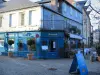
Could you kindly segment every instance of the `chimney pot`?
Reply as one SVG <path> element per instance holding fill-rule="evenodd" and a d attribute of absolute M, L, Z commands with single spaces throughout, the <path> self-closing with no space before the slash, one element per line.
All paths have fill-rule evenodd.
<path fill-rule="evenodd" d="M 51 8 L 56 11 L 58 10 L 58 0 L 51 0 Z"/>

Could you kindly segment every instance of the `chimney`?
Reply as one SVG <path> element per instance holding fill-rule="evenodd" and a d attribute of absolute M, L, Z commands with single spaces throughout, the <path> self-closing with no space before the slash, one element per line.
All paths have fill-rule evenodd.
<path fill-rule="evenodd" d="M 58 11 L 58 0 L 51 0 L 51 8 L 56 11 Z"/>
<path fill-rule="evenodd" d="M 75 0 L 65 0 L 67 1 L 71 4 L 73 5 L 75 2 Z"/>
<path fill-rule="evenodd" d="M 61 13 L 62 13 L 62 3 L 63 1 L 62 0 L 58 0 L 58 12 Z"/>

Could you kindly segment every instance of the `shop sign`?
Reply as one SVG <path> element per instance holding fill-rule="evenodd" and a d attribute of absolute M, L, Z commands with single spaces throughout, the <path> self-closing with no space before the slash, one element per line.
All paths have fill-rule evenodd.
<path fill-rule="evenodd" d="M 59 34 L 55 33 L 55 34 L 52 33 L 47 34 L 50 36 L 57 36 Z"/>

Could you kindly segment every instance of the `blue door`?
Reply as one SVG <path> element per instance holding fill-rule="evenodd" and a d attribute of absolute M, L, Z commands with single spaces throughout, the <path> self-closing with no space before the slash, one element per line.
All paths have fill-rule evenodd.
<path fill-rule="evenodd" d="M 57 58 L 58 56 L 58 44 L 56 39 L 49 39 L 48 45 L 49 47 L 48 52 L 47 56 L 48 54 L 48 58 Z"/>
<path fill-rule="evenodd" d="M 49 50 L 48 45 L 48 39 L 46 38 L 42 38 L 41 41 L 41 45 L 42 51 L 41 53 L 42 55 L 41 54 L 42 58 L 47 58 L 48 48 Z"/>
<path fill-rule="evenodd" d="M 43 58 L 57 58 L 58 57 L 58 53 L 57 48 L 58 50 L 57 44 L 57 40 L 55 39 L 43 38 L 41 40 L 41 44 L 43 48 L 44 46 L 45 49 L 42 48 L 42 52 Z"/>

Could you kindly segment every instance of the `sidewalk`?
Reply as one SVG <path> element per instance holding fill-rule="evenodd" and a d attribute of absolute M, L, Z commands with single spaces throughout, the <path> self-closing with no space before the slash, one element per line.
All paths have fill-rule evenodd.
<path fill-rule="evenodd" d="M 69 74 L 69 70 L 72 62 L 72 59 L 49 59 L 45 60 L 41 59 L 29 61 L 29 60 L 22 58 L 11 58 L 3 56 L 0 56 L 0 75 L 70 75 L 72 74 Z M 89 71 L 89 75 L 100 75 L 100 62 L 91 62 L 87 60 L 86 59 L 86 63 Z M 50 68 L 54 68 L 53 70 L 51 69 L 50 71 Z"/>

